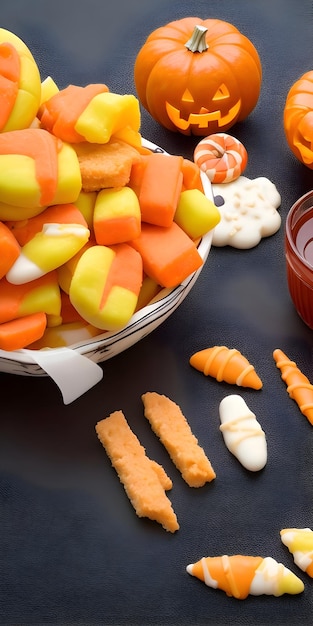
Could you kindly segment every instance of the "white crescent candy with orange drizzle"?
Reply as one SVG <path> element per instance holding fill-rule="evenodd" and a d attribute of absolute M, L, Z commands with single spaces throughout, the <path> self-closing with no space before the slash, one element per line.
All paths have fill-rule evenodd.
<path fill-rule="evenodd" d="M 222 433 L 226 447 L 239 461 L 245 468 L 251 471 L 258 471 L 264 468 L 267 461 L 267 446 L 265 434 L 256 418 L 255 414 L 250 410 L 242 397 L 236 394 L 232 394 L 223 398 L 219 406 L 220 421 L 221 421 L 220 429 Z"/>
<path fill-rule="evenodd" d="M 225 133 L 216 133 L 202 139 L 197 145 L 194 151 L 194 161 L 209 179 L 212 184 L 228 183 L 237 179 L 242 173 L 247 165 L 248 155 L 245 147 L 239 140 L 232 136 Z"/>

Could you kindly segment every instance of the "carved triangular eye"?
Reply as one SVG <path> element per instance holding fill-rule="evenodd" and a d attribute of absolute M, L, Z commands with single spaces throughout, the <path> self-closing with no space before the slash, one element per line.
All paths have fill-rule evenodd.
<path fill-rule="evenodd" d="M 229 97 L 229 91 L 225 84 L 224 83 L 219 86 L 219 87 L 212 99 L 215 100 L 221 100 Z"/>
<path fill-rule="evenodd" d="M 186 89 L 182 97 L 182 101 L 185 102 L 194 102 L 194 100 L 189 90 L 187 89 Z"/>

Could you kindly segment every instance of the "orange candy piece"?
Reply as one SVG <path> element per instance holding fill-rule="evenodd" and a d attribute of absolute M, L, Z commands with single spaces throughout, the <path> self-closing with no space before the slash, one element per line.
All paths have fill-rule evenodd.
<path fill-rule="evenodd" d="M 170 227 L 165 228 L 151 224 L 142 223 L 140 236 L 129 243 L 140 253 L 143 260 L 143 264 L 144 272 L 161 286 L 169 288 L 175 287 L 191 274 L 202 266 L 203 262 L 195 244 L 181 228 L 174 221 Z"/>
<path fill-rule="evenodd" d="M 24 348 L 33 342 L 39 340 L 44 334 L 47 324 L 47 315 L 43 312 L 37 312 L 0 324 L 0 349 L 7 351 L 12 351 Z"/>
<path fill-rule="evenodd" d="M 139 191 L 139 200 L 141 211 L 142 221 L 160 226 L 166 227 L 170 226 L 173 220 L 182 188 L 183 178 L 182 169 L 183 157 L 171 155 L 167 155 L 163 153 L 152 153 L 148 158 L 142 174 L 142 179 Z"/>
<path fill-rule="evenodd" d="M 20 253 L 20 247 L 15 237 L 10 230 L 4 223 L 0 221 L 0 247 L 1 251 L 0 260 L 0 279 L 3 278 L 18 257 Z"/>
<path fill-rule="evenodd" d="M 215 346 L 200 351 L 193 354 L 190 359 L 190 364 L 196 369 L 204 373 L 204 375 L 214 377 L 219 382 L 223 381 L 232 384 L 237 384 L 238 386 L 249 387 L 258 390 L 262 388 L 262 382 L 255 370 L 253 365 L 236 349 L 230 349 L 225 346 Z"/>
<path fill-rule="evenodd" d="M 276 363 L 277 368 L 279 368 L 281 372 L 281 377 L 287 386 L 287 391 L 291 399 L 295 400 L 300 410 L 307 418 L 309 422 L 313 425 L 313 386 L 305 375 L 300 371 L 295 362 L 291 361 L 287 355 L 281 349 L 276 349 L 273 353 L 273 357 Z"/>

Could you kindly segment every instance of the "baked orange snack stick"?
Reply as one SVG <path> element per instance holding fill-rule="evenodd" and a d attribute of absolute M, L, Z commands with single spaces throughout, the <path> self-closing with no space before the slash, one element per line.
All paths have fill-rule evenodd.
<path fill-rule="evenodd" d="M 212 481 L 216 476 L 211 464 L 203 449 L 199 444 L 179 406 L 170 399 L 155 392 L 148 392 L 142 395 L 142 399 L 144 406 L 144 413 L 150 424 L 154 432 L 158 437 L 168 452 L 174 464 L 181 473 L 184 480 L 191 487 L 201 487 L 206 483 Z"/>
<path fill-rule="evenodd" d="M 219 382 L 226 382 L 230 384 L 235 384 L 239 386 L 248 387 L 258 390 L 262 388 L 263 384 L 256 372 L 254 366 L 235 348 L 231 349 L 225 346 L 214 346 L 195 353 L 190 357 L 190 364 L 196 369 L 202 372 L 206 376 L 211 376 Z"/>
<path fill-rule="evenodd" d="M 43 335 L 46 329 L 47 323 L 47 315 L 43 312 L 39 312 L 28 315 L 0 324 L 0 349 L 7 351 L 12 351 L 24 348 L 33 342 L 39 340 Z"/>
<path fill-rule="evenodd" d="M 142 221 L 164 227 L 169 227 L 173 221 L 174 216 L 182 189 L 183 177 L 182 169 L 183 157 L 174 155 L 169 155 L 162 153 L 153 153 L 146 159 L 146 163 L 142 173 L 142 179 L 139 194 L 139 200 L 141 211 Z"/>
<path fill-rule="evenodd" d="M 305 375 L 301 371 L 295 362 L 290 360 L 288 356 L 280 349 L 275 349 L 273 355 L 276 365 L 281 372 L 281 377 L 287 386 L 287 392 L 290 398 L 296 402 L 301 412 L 305 415 L 309 422 L 313 425 L 313 386 Z"/>
<path fill-rule="evenodd" d="M 14 263 L 18 257 L 20 253 L 20 247 L 14 235 L 5 223 L 0 222 L 0 248 L 1 252 L 0 261 L 0 279 L 4 276 Z"/>
<path fill-rule="evenodd" d="M 139 203 L 136 193 L 129 187 L 123 187 L 99 190 L 95 203 L 93 221 L 93 229 L 96 241 L 99 245 L 110 245 L 129 241 L 139 236 L 141 231 L 141 215 Z"/>
<path fill-rule="evenodd" d="M 303 571 L 307 573 L 313 579 L 313 532 L 311 528 L 285 528 L 280 531 L 280 534 L 282 543 L 288 547 L 290 553 L 293 555 L 295 564 Z"/>
<path fill-rule="evenodd" d="M 107 330 L 118 330 L 127 324 L 135 310 L 142 281 L 142 261 L 140 255 L 130 246 L 126 243 L 121 243 L 114 246 L 104 246 L 96 245 L 85 250 L 75 267 L 69 289 L 69 296 L 73 305 L 82 317 L 90 324 L 100 329 Z"/>
<path fill-rule="evenodd" d="M 42 311 L 48 315 L 59 317 L 61 309 L 61 297 L 56 272 L 51 272 L 38 279 L 22 285 L 14 285 L 8 282 L 5 277 L 0 280 L 0 324 L 23 316 Z"/>
<path fill-rule="evenodd" d="M 144 272 L 162 286 L 170 288 L 175 287 L 191 274 L 201 267 L 203 262 L 195 244 L 181 228 L 174 221 L 171 226 L 166 228 L 142 222 L 141 227 L 141 234 L 135 239 L 129 242 L 142 256 Z"/>
<path fill-rule="evenodd" d="M 205 557 L 193 564 L 187 565 L 187 572 L 201 580 L 208 586 L 215 589 L 221 589 L 229 596 L 238 599 L 245 599 L 249 595 L 273 595 L 277 597 L 286 593 L 294 595 L 300 593 L 304 590 L 304 584 L 298 577 L 281 563 L 279 563 L 271 557 L 236 555 L 231 556 L 223 555 L 224 556 Z"/>
<path fill-rule="evenodd" d="M 172 482 L 161 466 L 147 456 L 144 448 L 130 427 L 122 411 L 116 411 L 96 424 L 96 433 L 115 469 L 130 501 L 138 517 L 146 517 L 161 524 L 166 531 L 174 532 L 180 528 L 171 503 L 165 492 L 172 488 Z"/>

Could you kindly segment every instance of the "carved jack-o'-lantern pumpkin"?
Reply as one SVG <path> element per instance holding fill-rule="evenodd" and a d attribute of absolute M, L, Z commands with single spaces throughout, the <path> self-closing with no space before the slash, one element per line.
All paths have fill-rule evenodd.
<path fill-rule="evenodd" d="M 155 120 L 167 128 L 188 135 L 206 135 L 229 129 L 233 124 L 246 118 L 256 105 L 260 92 L 262 76 L 262 68 L 258 53 L 252 42 L 229 23 L 216 19 L 201 20 L 197 18 L 189 17 L 169 23 L 151 33 L 137 55 L 134 68 L 134 79 L 139 100 Z"/>
<path fill-rule="evenodd" d="M 287 95 L 284 110 L 284 128 L 287 141 L 290 148 L 298 160 L 311 169 L 313 169 L 313 71 L 309 71 L 301 76 L 292 86 Z"/>

